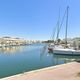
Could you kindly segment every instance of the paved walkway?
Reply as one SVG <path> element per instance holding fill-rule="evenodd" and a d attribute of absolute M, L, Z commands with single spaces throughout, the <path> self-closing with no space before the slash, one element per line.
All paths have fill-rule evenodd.
<path fill-rule="evenodd" d="M 0 79 L 1 80 L 80 80 L 80 63 L 74 62 L 70 63 L 60 65 L 53 67 L 46 68 L 34 71 L 23 73 L 25 74 L 21 74 L 9 77 L 2 79 Z"/>

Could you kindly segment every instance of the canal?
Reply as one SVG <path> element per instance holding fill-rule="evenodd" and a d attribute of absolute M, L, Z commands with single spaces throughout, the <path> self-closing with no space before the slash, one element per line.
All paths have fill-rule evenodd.
<path fill-rule="evenodd" d="M 0 48 L 0 78 L 11 76 L 16 74 L 23 73 L 29 71 L 35 70 L 43 68 L 57 65 L 67 63 L 72 61 L 76 59 L 80 59 L 80 56 L 64 56 L 54 55 L 53 53 L 49 53 L 43 49 L 44 45 L 45 44 L 32 44 L 34 45 L 20 46 L 10 47 Z"/>

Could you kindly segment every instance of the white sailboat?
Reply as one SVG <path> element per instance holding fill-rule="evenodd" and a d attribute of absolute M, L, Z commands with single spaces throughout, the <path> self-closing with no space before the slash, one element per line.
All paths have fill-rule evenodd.
<path fill-rule="evenodd" d="M 67 15 L 66 22 L 66 29 L 65 33 L 66 31 L 65 36 L 65 45 L 64 46 L 57 44 L 59 45 L 53 44 L 55 43 L 49 44 L 48 48 L 48 52 L 54 52 L 52 53 L 57 54 L 61 55 L 59 54 L 64 55 L 80 55 L 80 50 L 75 50 L 74 47 L 68 47 L 67 40 L 67 33 L 68 21 L 68 12 L 69 6 L 67 6 L 66 13 L 67 13 L 66 17 Z M 59 32 L 58 33 L 59 35 Z"/>

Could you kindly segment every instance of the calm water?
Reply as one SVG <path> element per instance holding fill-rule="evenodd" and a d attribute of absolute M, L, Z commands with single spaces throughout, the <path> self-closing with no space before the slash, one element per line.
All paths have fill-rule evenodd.
<path fill-rule="evenodd" d="M 54 55 L 50 53 L 45 52 L 43 48 L 45 46 L 42 44 L 36 44 L 32 45 L 25 46 L 15 47 L 11 47 L 7 48 L 9 47 L 4 48 L 0 48 L 0 78 L 1 78 L 17 74 L 33 70 L 40 69 L 46 67 L 52 66 L 65 63 L 69 62 L 75 59 L 80 59 L 80 57 L 78 56 L 64 56 Z"/>

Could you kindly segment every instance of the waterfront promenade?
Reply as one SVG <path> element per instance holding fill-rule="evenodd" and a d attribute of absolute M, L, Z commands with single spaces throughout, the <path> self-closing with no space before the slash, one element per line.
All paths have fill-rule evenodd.
<path fill-rule="evenodd" d="M 38 70 L 27 72 L 20 74 L 5 78 L 1 79 L 0 80 L 80 80 L 80 63 L 76 62 L 72 62 L 70 63 L 64 64 L 56 66 L 46 68 Z"/>

